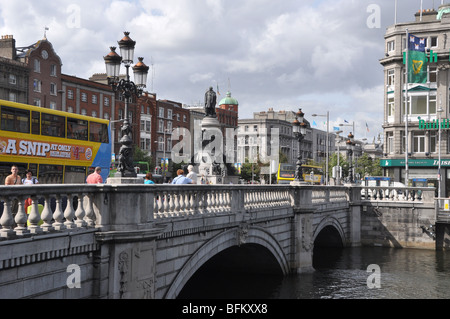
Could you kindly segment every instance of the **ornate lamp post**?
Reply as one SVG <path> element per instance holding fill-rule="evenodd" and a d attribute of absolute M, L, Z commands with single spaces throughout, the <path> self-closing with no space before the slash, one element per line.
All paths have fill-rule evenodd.
<path fill-rule="evenodd" d="M 133 166 L 132 129 L 128 117 L 128 107 L 131 97 L 139 98 L 142 94 L 143 90 L 146 86 L 147 76 L 149 67 L 144 64 L 142 56 L 138 58 L 139 62 L 133 67 L 135 83 L 130 80 L 129 69 L 133 61 L 135 43 L 129 36 L 129 32 L 124 32 L 124 37 L 118 42 L 121 55 L 120 57 L 115 51 L 117 47 L 110 47 L 111 51 L 108 55 L 104 57 L 108 82 L 111 86 L 114 92 L 120 92 L 125 99 L 125 113 L 122 127 L 121 128 L 122 136 L 120 140 L 121 146 L 119 153 L 119 159 L 118 170 L 122 177 L 135 177 L 137 176 Z M 126 66 L 126 79 L 119 79 L 120 69 L 121 62 Z"/>
<path fill-rule="evenodd" d="M 355 143 L 353 142 L 354 138 L 353 134 L 351 132 L 348 136 L 348 139 L 346 143 L 347 145 L 347 151 L 349 163 L 349 173 L 348 177 L 349 179 L 349 183 L 353 183 L 353 157 L 354 147 Z"/>
<path fill-rule="evenodd" d="M 299 110 L 296 114 L 296 118 L 292 124 L 293 124 L 293 130 L 294 136 L 297 140 L 298 144 L 298 150 L 296 166 L 295 174 L 294 183 L 299 183 L 304 182 L 302 168 L 301 142 L 304 138 L 306 134 L 306 126 L 307 126 L 304 122 L 304 114 L 300 108 Z"/>

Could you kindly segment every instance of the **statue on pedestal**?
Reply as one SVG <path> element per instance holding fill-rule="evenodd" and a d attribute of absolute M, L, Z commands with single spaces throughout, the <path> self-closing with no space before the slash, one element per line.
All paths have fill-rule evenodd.
<path fill-rule="evenodd" d="M 216 104 L 216 94 L 213 89 L 213 87 L 210 87 L 208 91 L 205 94 L 205 113 L 207 117 L 216 117 L 216 112 L 215 108 Z"/>

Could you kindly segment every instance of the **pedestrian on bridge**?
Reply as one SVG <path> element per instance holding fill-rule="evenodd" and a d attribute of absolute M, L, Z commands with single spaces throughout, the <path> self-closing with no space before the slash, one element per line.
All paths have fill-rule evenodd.
<path fill-rule="evenodd" d="M 183 169 L 178 169 L 177 172 L 177 177 L 173 179 L 172 184 L 194 184 L 193 180 L 184 176 L 184 172 Z"/>

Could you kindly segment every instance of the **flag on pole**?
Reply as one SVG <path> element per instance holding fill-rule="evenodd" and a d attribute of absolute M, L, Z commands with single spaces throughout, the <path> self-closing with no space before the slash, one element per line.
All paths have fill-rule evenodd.
<path fill-rule="evenodd" d="M 314 120 L 312 126 L 315 127 L 317 127 L 317 124 Z"/>
<path fill-rule="evenodd" d="M 367 123 L 366 121 L 366 126 L 367 132 L 369 132 L 369 128 Z"/>
<path fill-rule="evenodd" d="M 350 123 L 348 121 L 344 119 L 345 124 L 346 123 Z"/>
<path fill-rule="evenodd" d="M 416 37 L 416 36 L 409 34 L 408 41 L 408 62 L 407 60 L 409 70 L 408 73 L 408 83 L 427 83 L 427 56 L 425 50 L 425 38 Z"/>
<path fill-rule="evenodd" d="M 341 129 L 338 127 L 333 127 L 334 132 L 335 131 L 339 131 Z"/>
<path fill-rule="evenodd" d="M 218 83 L 217 86 L 217 94 L 220 95 Z"/>

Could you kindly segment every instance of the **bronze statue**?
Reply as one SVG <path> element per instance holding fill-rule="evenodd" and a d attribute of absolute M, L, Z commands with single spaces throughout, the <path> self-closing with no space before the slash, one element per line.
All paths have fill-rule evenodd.
<path fill-rule="evenodd" d="M 205 112 L 206 116 L 212 117 L 216 117 L 216 112 L 215 108 L 216 104 L 216 94 L 213 89 L 213 87 L 210 87 L 208 91 L 205 94 Z"/>

